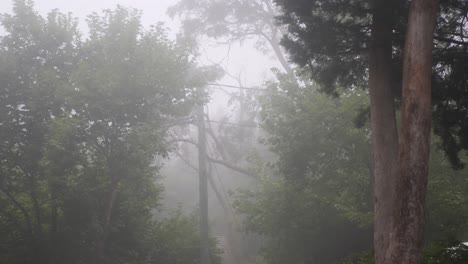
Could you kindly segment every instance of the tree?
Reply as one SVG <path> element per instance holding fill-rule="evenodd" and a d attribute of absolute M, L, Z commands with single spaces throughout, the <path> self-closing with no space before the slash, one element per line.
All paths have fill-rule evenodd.
<path fill-rule="evenodd" d="M 438 6 L 438 1 L 416 1 L 411 2 L 404 54 L 401 134 L 399 163 L 399 174 L 397 174 L 395 191 L 397 195 L 393 210 L 393 219 L 388 256 L 387 263 L 421 263 L 422 252 L 424 241 L 423 235 L 424 231 L 425 207 L 425 202 L 429 164 L 431 119 L 431 82 L 433 37 Z"/>
<path fill-rule="evenodd" d="M 227 45 L 230 45 L 235 42 L 242 42 L 248 39 L 257 39 L 257 47 L 264 51 L 273 51 L 276 57 L 286 72 L 292 73 L 292 70 L 279 43 L 280 37 L 283 33 L 283 29 L 276 24 L 274 20 L 275 16 L 279 14 L 278 11 L 271 0 L 256 0 L 252 1 L 238 0 L 221 1 L 191 0 L 181 0 L 168 10 L 172 16 L 179 15 L 182 19 L 183 24 L 182 26 L 185 37 L 198 39 L 202 36 L 207 36 Z M 264 47 L 268 45 L 271 49 Z"/>
<path fill-rule="evenodd" d="M 277 59 L 284 71 L 292 74 L 292 70 L 279 43 L 279 39 L 283 29 L 275 24 L 274 18 L 279 12 L 270 0 L 248 1 L 239 0 L 219 1 L 210 1 L 202 0 L 190 1 L 182 0 L 168 10 L 169 15 L 181 17 L 182 23 L 182 36 L 195 42 L 200 42 L 207 38 L 226 48 L 229 52 L 231 45 L 238 43 L 242 46 L 247 41 L 255 41 L 255 48 L 264 53 L 272 53 Z M 235 177 L 233 184 L 240 186 L 245 182 L 254 180 L 256 173 L 251 170 L 251 158 L 259 147 L 256 136 L 261 132 L 256 127 L 259 107 L 255 97 L 261 92 L 246 87 L 242 74 L 232 73 L 227 69 L 223 69 L 223 74 L 234 81 L 239 88 L 218 86 L 216 91 L 221 90 L 230 97 L 228 104 L 232 111 L 218 114 L 216 120 L 212 120 L 210 114 L 206 114 L 207 124 L 207 141 L 212 151 L 209 160 L 213 169 L 213 174 L 218 172 L 217 166 L 221 167 L 221 175 L 225 175 L 224 180 L 229 180 L 231 175 Z M 224 223 L 216 222 L 226 226 L 226 233 L 232 253 L 238 262 L 247 262 L 247 252 L 242 248 L 248 248 L 247 243 L 238 231 L 236 225 L 239 221 L 235 220 L 229 199 L 223 192 L 223 187 L 218 187 L 210 177 L 210 184 L 224 211 Z M 182 152 L 178 154 L 183 160 L 190 161 L 189 157 Z M 179 137 L 178 140 L 183 144 L 193 140 Z M 226 123 L 232 124 L 211 123 L 210 121 Z"/>
<path fill-rule="evenodd" d="M 190 109 L 191 98 L 186 96 L 187 82 L 178 74 L 186 74 L 188 67 L 188 55 L 177 51 L 165 38 L 162 29 L 157 26 L 148 31 L 141 31 L 139 12 L 119 7 L 114 11 L 107 11 L 103 17 L 95 14 L 89 17 L 90 37 L 83 47 L 83 52 L 86 59 L 80 63 L 76 81 L 78 89 L 74 106 L 75 118 L 85 120 L 89 123 L 83 129 L 84 137 L 93 143 L 106 167 L 109 184 L 102 215 L 101 232 L 95 243 L 97 260 L 102 257 L 109 230 L 115 203 L 122 181 L 129 180 L 135 172 L 130 164 L 151 163 L 152 155 L 165 156 L 167 151 L 164 145 L 164 124 L 168 118 L 188 114 Z"/>
<path fill-rule="evenodd" d="M 62 110 L 66 107 L 64 95 L 69 91 L 70 76 L 77 62 L 76 57 L 78 34 L 75 20 L 71 17 L 52 11 L 45 20 L 37 14 L 29 1 L 15 1 L 14 15 L 2 15 L 1 23 L 6 33 L 0 40 L 2 66 L 0 76 L 1 89 L 0 104 L 2 108 L 1 145 L 1 180 L 0 187 L 4 204 L 3 212 L 10 217 L 9 223 L 15 223 L 14 231 L 7 236 L 11 243 L 18 242 L 18 237 L 24 239 L 24 248 L 31 251 L 26 252 L 17 247 L 13 251 L 11 262 L 17 261 L 14 256 L 31 258 L 40 263 L 45 263 L 51 245 L 44 239 L 48 234 L 45 228 L 48 224 L 49 219 L 43 212 L 49 208 L 43 204 L 45 197 L 42 191 L 50 182 L 42 165 L 44 154 L 44 146 L 47 141 L 46 137 L 52 117 L 61 118 L 67 113 Z M 57 225 L 50 223 L 52 231 Z M 53 200 L 56 192 L 52 191 L 51 195 Z"/>
<path fill-rule="evenodd" d="M 395 187 L 399 171 L 398 148 L 398 138 L 395 114 L 394 98 L 392 88 L 392 74 L 391 70 L 393 49 L 391 38 L 393 27 L 393 22 L 392 18 L 396 3 L 389 1 L 382 1 L 376 0 L 373 4 L 371 35 L 369 54 L 369 91 L 372 134 L 372 145 L 374 176 L 374 247 L 376 263 L 386 263 L 386 251 L 391 242 L 390 237 L 395 204 L 394 200 L 397 195 Z"/>
<path fill-rule="evenodd" d="M 161 24 L 146 31 L 140 24 L 140 11 L 122 7 L 91 15 L 88 20 L 90 32 L 88 39 L 83 39 L 72 16 L 53 11 L 45 19 L 36 12 L 31 1 L 16 0 L 12 14 L 3 14 L 0 22 L 6 33 L 0 38 L 0 97 L 1 117 L 0 136 L 0 263 L 159 263 L 169 256 L 179 255 L 197 259 L 199 237 L 196 232 L 196 222 L 180 215 L 163 219 L 155 219 L 154 210 L 158 205 L 162 188 L 156 180 L 162 160 L 169 153 L 168 130 L 178 119 L 187 117 L 194 103 L 202 99 L 192 88 L 206 82 L 207 76 L 200 72 L 193 72 L 194 64 L 185 48 L 168 40 Z M 186 263 L 175 259 L 166 263 Z M 185 234 L 176 233 L 179 227 Z M 186 238 L 186 243 L 177 243 Z M 162 230 L 167 225 L 173 227 Z"/>
<path fill-rule="evenodd" d="M 246 231 L 260 234 L 266 238 L 260 253 L 265 263 L 335 263 L 354 255 L 355 263 L 372 263 L 372 223 L 373 217 L 371 144 L 369 124 L 360 115 L 369 115 L 368 111 L 361 112 L 368 107 L 367 93 L 359 91 L 340 90 L 340 98 L 330 98 L 318 92 L 317 87 L 305 79 L 302 83 L 307 86 L 299 86 L 295 80 L 279 74 L 279 81 L 271 83 L 260 100 L 262 107 L 260 124 L 267 132 L 264 141 L 278 157 L 277 162 L 273 163 L 272 172 L 268 171 L 260 174 L 258 188 L 253 190 L 244 190 L 238 196 L 235 204 L 237 211 L 245 215 L 244 227 Z M 433 251 L 431 244 L 445 243 L 454 240 L 464 241 L 468 212 L 468 192 L 466 177 L 466 170 L 456 171 L 451 168 L 450 163 L 441 150 L 433 148 L 430 157 L 430 172 L 427 202 L 426 251 Z M 439 251 L 431 253 L 434 259 L 443 258 L 443 248 L 437 247 Z M 436 147 L 439 143 L 437 137 L 431 144 Z"/>
<path fill-rule="evenodd" d="M 398 164 L 398 152 L 403 153 L 409 149 L 399 148 L 395 116 L 394 97 L 400 98 L 401 85 L 403 44 L 407 25 L 407 15 L 408 6 L 405 1 L 396 2 L 380 1 L 296 1 L 278 0 L 277 3 L 283 8 L 284 14 L 280 18 L 281 22 L 288 25 L 289 33 L 282 42 L 290 53 L 292 60 L 309 71 L 312 78 L 322 85 L 324 91 L 337 95 L 334 88 L 342 86 L 354 87 L 365 87 L 368 80 L 373 135 L 373 143 L 375 190 L 375 253 L 377 263 L 386 263 L 389 235 L 392 229 L 391 216 L 395 214 L 394 208 L 399 208 L 395 191 L 402 186 L 398 181 L 405 163 Z M 451 89 L 459 91 L 466 89 L 466 80 L 455 74 L 445 74 L 437 70 L 438 66 L 456 73 L 461 69 L 460 64 L 445 60 L 452 56 L 445 53 L 450 51 L 461 55 L 465 53 L 466 40 L 463 36 L 466 29 L 464 25 L 467 4 L 461 1 L 441 1 L 442 10 L 438 23 L 435 36 L 437 47 L 434 51 L 433 76 L 435 90 L 450 83 L 457 83 Z M 447 143 L 444 148 L 448 156 L 457 164 L 457 151 L 463 146 L 453 142 L 453 138 L 460 135 L 456 133 L 439 134 Z M 445 98 L 439 96 L 435 101 L 434 113 L 446 107 Z M 456 102 L 454 108 L 465 109 L 463 99 Z M 420 173 L 425 174 L 422 166 Z"/>
<path fill-rule="evenodd" d="M 260 123 L 265 130 L 265 142 L 278 157 L 271 170 L 260 175 L 257 189 L 243 191 L 238 198 L 236 208 L 241 213 L 245 214 L 244 228 L 249 232 L 257 233 L 265 237 L 265 243 L 260 252 L 266 263 L 333 263 L 355 252 L 364 251 L 370 247 L 371 233 L 368 223 L 372 220 L 371 207 L 371 197 L 367 129 L 358 129 L 353 126 L 354 112 L 367 104 L 364 94 L 350 93 L 341 100 L 335 99 L 331 100 L 325 95 L 321 95 L 306 79 L 307 87 L 298 86 L 296 78 L 279 74 L 279 82 L 272 82 L 260 99 L 262 107 Z"/>

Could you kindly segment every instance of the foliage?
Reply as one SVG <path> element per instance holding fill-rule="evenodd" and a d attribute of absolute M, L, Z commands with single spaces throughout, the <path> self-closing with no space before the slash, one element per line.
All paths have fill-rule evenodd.
<path fill-rule="evenodd" d="M 166 258 L 166 263 L 187 263 L 187 259 L 195 260 L 199 256 L 193 252 L 198 242 L 196 222 L 179 215 L 163 220 L 154 220 L 153 213 L 159 202 L 162 187 L 156 182 L 161 161 L 169 151 L 166 136 L 168 128 L 178 119 L 188 115 L 194 103 L 201 100 L 204 95 L 195 90 L 212 77 L 210 73 L 197 69 L 186 49 L 168 40 L 160 24 L 147 30 L 141 27 L 139 11 L 122 7 L 90 15 L 88 19 L 89 38 L 83 39 L 72 16 L 52 10 L 45 19 L 35 11 L 31 1 L 17 0 L 14 4 L 13 14 L 2 14 L 1 24 L 7 33 L 0 38 L 0 123 L 0 263 L 90 263 L 94 256 L 101 263 L 159 263 Z M 184 260 L 173 257 L 179 254 Z"/>
<path fill-rule="evenodd" d="M 302 86 L 297 83 L 296 78 L 286 75 L 278 74 L 279 81 L 270 84 L 265 94 L 261 97 L 262 109 L 262 126 L 268 133 L 265 141 L 278 156 L 278 160 L 274 166 L 274 175 L 264 175 L 261 179 L 257 191 L 244 191 L 238 197 L 236 205 L 238 212 L 245 214 L 244 226 L 247 231 L 261 234 L 268 240 L 262 253 L 265 263 L 332 263 L 354 252 L 364 251 L 371 246 L 372 234 L 369 224 L 372 220 L 372 209 L 369 167 L 369 155 L 368 130 L 354 128 L 352 124 L 355 110 L 366 104 L 365 93 L 350 92 L 341 99 L 331 99 L 317 92 L 313 85 L 307 82 Z"/>
<path fill-rule="evenodd" d="M 426 249 L 424 253 L 423 262 L 425 264 L 445 264 L 466 263 L 468 260 L 468 247 L 459 241 L 452 239 L 448 239 L 441 241 L 436 241 L 430 244 Z"/>
<path fill-rule="evenodd" d="M 375 264 L 373 254 L 367 253 L 356 253 L 349 257 L 344 260 L 345 261 L 339 262 L 342 264 Z"/>
<path fill-rule="evenodd" d="M 237 0 L 228 1 L 182 0 L 168 10 L 172 16 L 178 15 L 182 18 L 183 24 L 183 33 L 188 37 L 198 37 L 201 35 L 206 35 L 211 38 L 220 39 L 227 43 L 231 43 L 235 41 L 241 41 L 251 38 L 257 38 L 260 40 L 264 37 L 260 34 L 269 35 L 276 29 L 272 23 L 277 11 L 270 0 L 257 0 L 253 1 Z"/>
<path fill-rule="evenodd" d="M 196 0 L 179 0 L 178 3 L 169 9 L 169 14 L 173 16 L 178 15 L 182 21 L 182 33 L 185 39 L 192 40 L 205 36 L 216 40 L 218 43 L 228 45 L 238 42 L 242 45 L 245 40 L 256 40 L 255 45 L 256 49 L 265 53 L 273 52 L 280 63 L 285 72 L 292 73 L 292 68 L 288 62 L 283 50 L 279 44 L 280 37 L 284 34 L 284 29 L 275 22 L 275 17 L 280 14 L 279 10 L 274 4 L 272 0 L 230 0 L 218 1 Z"/>
<path fill-rule="evenodd" d="M 159 223 L 155 228 L 156 235 L 152 236 L 158 241 L 154 241 L 154 245 L 157 245 L 158 252 L 155 252 L 157 257 L 157 263 L 180 264 L 191 263 L 199 258 L 200 251 L 199 234 L 198 229 L 193 225 L 199 223 L 199 217 L 196 213 L 189 217 L 183 216 L 180 211 L 176 211 Z M 211 260 L 213 264 L 221 263 L 220 262 L 219 254 L 221 253 L 216 247 L 217 241 L 213 240 L 209 240 L 212 248 L 212 256 Z M 185 253 L 181 255 L 181 249 Z"/>
<path fill-rule="evenodd" d="M 425 264 L 453 264 L 466 263 L 468 260 L 468 247 L 456 240 L 452 239 L 443 240 L 435 241 L 429 244 L 424 251 L 422 263 Z M 372 254 L 368 253 L 358 253 L 360 254 L 356 254 L 339 263 L 343 264 L 371 264 L 375 263 Z"/>
<path fill-rule="evenodd" d="M 368 263 L 369 254 L 360 254 L 350 257 L 357 252 L 369 251 L 372 247 L 372 166 L 370 160 L 370 140 L 369 129 L 366 123 L 361 124 L 361 129 L 354 126 L 356 114 L 367 107 L 366 93 L 358 90 L 341 90 L 340 98 L 331 98 L 319 92 L 312 83 L 305 81 L 299 83 L 286 75 L 279 74 L 277 82 L 271 83 L 268 89 L 260 99 L 262 106 L 262 126 L 268 133 L 264 141 L 278 157 L 278 161 L 273 164 L 273 173 L 262 175 L 256 191 L 244 191 L 238 194 L 236 205 L 237 211 L 245 215 L 244 227 L 246 231 L 260 234 L 267 239 L 262 254 L 265 263 L 334 263 L 348 257 L 345 263 Z M 434 148 L 431 155 L 431 166 L 427 204 L 427 220 L 426 237 L 428 242 L 454 237 L 462 240 L 468 218 L 468 189 L 465 170 L 453 171 L 450 164 L 440 151 Z"/>
<path fill-rule="evenodd" d="M 279 22 L 287 26 L 288 32 L 283 39 L 282 43 L 290 55 L 291 60 L 307 71 L 313 80 L 317 82 L 324 91 L 337 95 L 336 89 L 344 87 L 354 89 L 358 87 L 366 87 L 368 66 L 367 64 L 370 39 L 370 30 L 372 14 L 372 1 L 328 1 L 274 0 L 282 9 L 283 13 L 279 18 Z M 452 164 L 456 168 L 462 168 L 462 163 L 458 155 L 460 151 L 468 149 L 467 140 L 467 116 L 468 81 L 466 68 L 468 64 L 468 59 L 466 49 L 468 45 L 468 34 L 466 26 L 468 7 L 468 2 L 461 0 L 442 0 L 440 4 L 440 13 L 438 17 L 433 50 L 433 95 L 434 133 L 442 139 L 441 146 Z M 388 21 L 393 27 L 392 43 L 393 47 L 393 69 L 395 97 L 401 97 L 402 52 L 405 36 L 409 1 L 394 1 L 393 21 Z"/>

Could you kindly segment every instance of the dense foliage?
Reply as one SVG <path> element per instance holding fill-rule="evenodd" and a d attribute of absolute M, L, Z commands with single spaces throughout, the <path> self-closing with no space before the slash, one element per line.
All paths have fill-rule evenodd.
<path fill-rule="evenodd" d="M 372 1 L 330 1 L 274 0 L 282 9 L 283 13 L 279 18 L 279 22 L 287 26 L 288 32 L 282 42 L 290 55 L 290 59 L 308 72 L 314 80 L 321 84 L 322 91 L 336 94 L 336 88 L 348 88 L 367 87 L 368 67 L 368 54 L 370 42 L 370 32 L 372 21 Z M 455 168 L 461 168 L 463 163 L 458 155 L 463 150 L 468 150 L 467 139 L 468 132 L 467 123 L 468 73 L 466 69 L 468 65 L 468 30 L 467 25 L 468 2 L 461 0 L 441 0 L 434 41 L 433 58 L 433 99 L 434 133 L 442 138 L 442 147 Z M 398 99 L 401 95 L 402 71 L 402 52 L 406 30 L 409 1 L 393 1 L 394 12 L 391 17 L 394 21 L 387 21 L 393 25 L 392 44 L 393 48 L 392 71 L 395 95 Z"/>
<path fill-rule="evenodd" d="M 370 132 L 366 123 L 362 123 L 358 114 L 367 107 L 367 93 L 360 91 L 341 90 L 340 98 L 331 98 L 320 93 L 314 85 L 305 81 L 300 86 L 294 78 L 279 74 L 277 82 L 271 83 L 265 94 L 260 98 L 262 105 L 262 127 L 268 132 L 265 141 L 279 158 L 274 164 L 273 173 L 262 175 L 257 190 L 240 192 L 235 208 L 245 215 L 244 227 L 247 231 L 263 235 L 267 239 L 262 254 L 265 263 L 333 263 L 349 257 L 348 263 L 371 263 L 363 260 L 374 261 L 369 253 L 350 257 L 360 252 L 370 252 L 372 248 L 372 175 L 370 145 Z M 428 245 L 434 241 L 466 240 L 468 216 L 468 183 L 466 179 L 466 170 L 452 171 L 450 163 L 440 151 L 434 150 L 432 154 L 428 199 L 427 203 L 428 213 L 426 237 Z M 434 259 L 442 258 L 443 242 L 429 247 Z M 458 262 L 431 262 L 435 263 L 460 263 Z"/>
<path fill-rule="evenodd" d="M 0 263 L 188 263 L 197 259 L 199 254 L 197 222 L 178 214 L 165 218 L 155 218 L 154 213 L 159 203 L 162 186 L 156 182 L 162 158 L 166 157 L 169 150 L 166 138 L 167 130 L 176 120 L 189 114 L 192 106 L 202 96 L 195 88 L 204 82 L 207 76 L 194 72 L 195 66 L 185 49 L 168 40 L 160 24 L 147 30 L 140 25 L 140 11 L 121 7 L 88 16 L 89 35 L 84 38 L 77 28 L 77 19 L 54 10 L 44 18 L 35 11 L 31 1 L 19 0 L 14 2 L 13 14 L 3 14 L 0 21 L 5 33 L 0 40 Z"/>

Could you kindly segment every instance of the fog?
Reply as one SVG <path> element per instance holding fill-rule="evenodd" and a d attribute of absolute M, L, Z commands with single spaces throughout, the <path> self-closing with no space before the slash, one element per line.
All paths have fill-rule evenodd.
<path fill-rule="evenodd" d="M 390 5 L 385 1 L 213 0 L 79 0 L 5 0 L 0 3 L 0 263 L 53 264 L 109 264 L 113 263 L 144 264 L 275 264 L 468 263 L 468 208 L 467 147 L 468 137 L 468 51 L 468 4 L 462 0 L 448 2 L 413 0 Z"/>

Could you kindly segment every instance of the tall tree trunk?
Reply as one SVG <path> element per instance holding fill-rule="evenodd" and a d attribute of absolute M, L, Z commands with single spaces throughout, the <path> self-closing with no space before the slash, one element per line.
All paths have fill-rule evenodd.
<path fill-rule="evenodd" d="M 61 262 L 58 259 L 58 251 L 56 250 L 58 241 L 57 242 L 58 222 L 58 210 L 56 190 L 55 186 L 51 186 L 50 188 L 51 190 L 50 194 L 51 198 L 51 208 L 50 217 L 49 240 L 49 264 L 56 264 Z"/>
<path fill-rule="evenodd" d="M 391 263 L 410 264 L 421 262 L 423 243 L 424 219 L 424 208 L 427 185 L 430 144 L 431 116 L 431 82 L 433 37 L 438 6 L 438 0 L 412 0 L 410 9 L 404 54 L 403 81 L 403 96 L 400 153 L 400 173 L 397 183 L 397 193 L 391 241 L 389 251 Z"/>
<path fill-rule="evenodd" d="M 278 60 L 287 74 L 292 74 L 293 70 L 287 60 L 285 54 L 282 49 L 280 45 L 280 39 L 284 34 L 278 26 L 274 23 L 273 19 L 267 23 L 271 30 L 271 35 L 266 34 L 262 32 L 261 34 L 267 41 L 270 45 L 274 52 Z M 268 15 L 273 18 L 279 15 L 275 11 L 272 1 L 265 1 L 267 8 Z"/>
<path fill-rule="evenodd" d="M 207 187 L 208 183 L 206 154 L 206 134 L 203 105 L 199 105 L 197 108 L 198 134 L 198 147 L 199 145 L 198 153 L 199 167 L 198 165 L 199 173 L 199 191 L 200 213 L 200 250 L 201 264 L 211 264 L 211 260 L 210 256 L 209 245 L 208 202 L 208 192 Z"/>
<path fill-rule="evenodd" d="M 93 255 L 91 260 L 91 264 L 95 264 L 99 263 L 102 258 L 104 254 L 105 246 L 109 231 L 114 204 L 117 196 L 119 181 L 116 176 L 112 176 L 110 190 L 106 201 L 103 228 L 102 234 L 98 234 L 96 240 L 95 251 Z"/>
<path fill-rule="evenodd" d="M 371 39 L 369 58 L 369 85 L 371 116 L 373 165 L 374 173 L 374 242 L 375 260 L 377 264 L 390 264 L 385 256 L 388 248 L 389 236 L 394 203 L 395 180 L 398 174 L 398 135 L 395 116 L 394 95 L 392 87 L 392 80 L 393 76 L 391 66 L 392 57 L 393 1 L 385 0 L 373 0 L 373 15 Z"/>
<path fill-rule="evenodd" d="M 283 68 L 286 72 L 286 73 L 291 74 L 293 73 L 293 71 L 291 67 L 287 61 L 285 57 L 284 53 L 281 49 L 277 35 L 277 29 L 275 28 L 272 30 L 274 31 L 273 35 L 271 39 L 266 37 L 265 37 L 273 49 L 274 52 Z"/>
<path fill-rule="evenodd" d="M 29 191 L 30 197 L 33 207 L 33 213 L 35 220 L 35 231 L 37 234 L 37 236 L 41 237 L 42 235 L 42 229 L 41 210 L 40 205 L 39 203 L 37 185 L 38 185 L 36 177 L 37 176 L 33 173 L 29 173 Z"/>
<path fill-rule="evenodd" d="M 34 222 L 34 236 L 33 249 L 34 253 L 35 263 L 40 264 L 46 264 L 48 261 L 48 257 L 47 244 L 43 242 L 45 242 L 45 238 L 42 225 L 41 208 L 39 199 L 38 186 L 39 184 L 37 179 L 37 175 L 34 173 L 29 173 L 29 188 L 30 188 L 29 192 L 30 198 L 32 205 L 32 210 L 35 221 Z"/>

